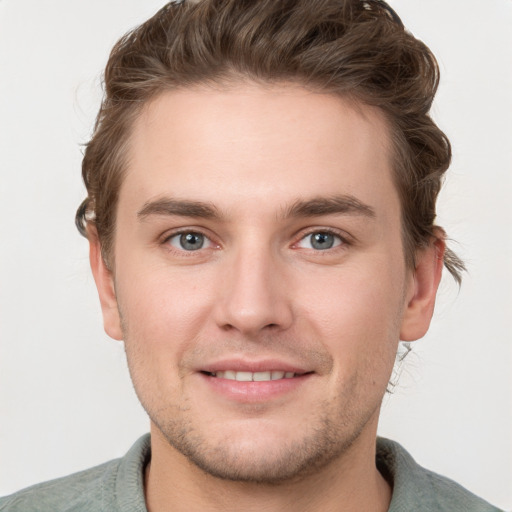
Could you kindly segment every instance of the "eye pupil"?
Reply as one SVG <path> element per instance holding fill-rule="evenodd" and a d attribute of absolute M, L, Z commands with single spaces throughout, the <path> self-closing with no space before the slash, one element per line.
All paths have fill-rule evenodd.
<path fill-rule="evenodd" d="M 315 233 L 311 235 L 311 246 L 316 249 L 323 250 L 332 248 L 334 244 L 334 237 L 332 234 L 319 232 L 320 233 Z"/>
<path fill-rule="evenodd" d="M 204 244 L 204 236 L 200 234 L 196 233 L 188 233 L 180 235 L 180 244 L 183 249 L 191 251 L 197 250 L 202 248 Z"/>

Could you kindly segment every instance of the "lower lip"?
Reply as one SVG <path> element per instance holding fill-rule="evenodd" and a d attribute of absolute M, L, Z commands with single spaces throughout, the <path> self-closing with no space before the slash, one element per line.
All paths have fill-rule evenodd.
<path fill-rule="evenodd" d="M 202 373 L 199 374 L 208 386 L 217 394 L 234 401 L 249 403 L 253 403 L 264 402 L 287 394 L 295 391 L 311 378 L 313 374 L 305 374 L 297 377 L 280 379 L 268 381 L 239 381 L 215 377 Z"/>

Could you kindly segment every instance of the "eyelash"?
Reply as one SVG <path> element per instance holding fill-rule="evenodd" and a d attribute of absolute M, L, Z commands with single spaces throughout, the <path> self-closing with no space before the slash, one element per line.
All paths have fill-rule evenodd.
<path fill-rule="evenodd" d="M 337 230 L 332 228 L 327 228 L 322 227 L 318 228 L 313 228 L 301 233 L 298 241 L 293 244 L 294 247 L 298 245 L 299 243 L 315 234 L 324 234 L 331 235 L 337 238 L 340 242 L 339 244 L 331 248 L 322 250 L 308 249 L 313 250 L 317 254 L 328 254 L 333 252 L 333 251 L 346 249 L 348 246 L 352 245 L 352 241 L 351 241 L 346 233 Z"/>
<path fill-rule="evenodd" d="M 166 246 L 167 251 L 178 253 L 181 255 L 188 255 L 192 256 L 195 252 L 202 252 L 203 247 L 196 250 L 192 250 L 188 251 L 184 249 L 178 249 L 172 246 L 170 242 L 173 238 L 178 237 L 182 235 L 198 235 L 204 237 L 205 240 L 209 242 L 209 244 L 214 246 L 218 246 L 212 239 L 212 238 L 203 232 L 199 229 L 195 229 L 181 229 L 165 235 L 161 242 L 161 245 Z"/>
<path fill-rule="evenodd" d="M 199 229 L 191 228 L 187 229 L 184 228 L 165 235 L 160 244 L 166 247 L 167 251 L 178 253 L 183 256 L 192 256 L 196 253 L 203 252 L 203 249 L 219 248 L 219 244 L 216 244 L 211 237 Z M 314 252 L 316 254 L 331 254 L 335 251 L 345 249 L 353 243 L 346 234 L 332 228 L 320 227 L 322 228 L 311 228 L 306 231 L 301 232 L 296 239 L 298 240 L 291 245 L 292 248 L 297 248 L 298 244 L 315 234 L 323 234 L 330 235 L 338 239 L 340 243 L 332 247 L 325 249 L 303 248 L 306 250 Z M 205 248 L 201 247 L 196 250 L 188 250 L 175 248 L 169 243 L 172 239 L 181 235 L 187 235 L 187 234 L 203 236 L 210 246 Z"/>

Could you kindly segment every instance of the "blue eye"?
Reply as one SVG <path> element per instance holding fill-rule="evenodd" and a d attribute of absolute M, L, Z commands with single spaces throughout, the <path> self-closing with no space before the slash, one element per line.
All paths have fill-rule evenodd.
<path fill-rule="evenodd" d="M 196 251 L 201 249 L 205 247 L 209 242 L 208 238 L 203 235 L 199 233 L 191 232 L 187 232 L 183 233 L 179 233 L 169 238 L 170 245 L 178 249 L 186 251 Z"/>
<path fill-rule="evenodd" d="M 321 251 L 322 250 L 327 250 L 338 246 L 342 244 L 342 239 L 338 236 L 330 232 L 318 231 L 319 232 L 310 233 L 300 241 L 297 245 L 302 248 L 312 249 Z"/>

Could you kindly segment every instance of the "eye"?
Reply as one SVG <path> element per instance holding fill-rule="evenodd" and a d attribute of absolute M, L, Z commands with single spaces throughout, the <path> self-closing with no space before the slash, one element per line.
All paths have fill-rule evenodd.
<path fill-rule="evenodd" d="M 167 242 L 172 246 L 177 249 L 187 251 L 196 251 L 210 246 L 211 242 L 206 236 L 200 233 L 194 232 L 181 232 L 183 233 L 178 233 L 168 238 Z"/>
<path fill-rule="evenodd" d="M 340 236 L 326 231 L 317 231 L 309 234 L 300 240 L 297 246 L 302 248 L 318 250 L 327 250 L 341 245 L 343 241 Z"/>

